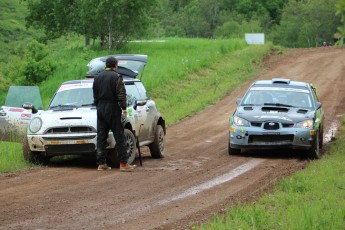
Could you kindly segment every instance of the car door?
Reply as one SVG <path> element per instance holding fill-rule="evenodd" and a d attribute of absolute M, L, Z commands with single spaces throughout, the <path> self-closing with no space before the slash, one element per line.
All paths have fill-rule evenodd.
<path fill-rule="evenodd" d="M 157 111 L 155 103 L 150 99 L 142 82 L 136 82 L 135 84 L 142 98 L 142 100 L 146 101 L 147 102 L 143 105 L 138 107 L 140 111 L 145 114 L 145 121 L 143 126 L 142 127 L 143 132 L 142 134 L 144 139 L 149 141 L 153 141 L 154 137 L 155 119 L 157 115 Z"/>
<path fill-rule="evenodd" d="M 146 104 L 146 100 L 145 95 L 141 94 L 136 83 L 138 82 L 126 82 L 127 104 L 127 110 L 131 111 L 126 115 L 131 117 L 132 124 L 134 127 L 132 128 L 136 131 L 136 135 L 139 136 L 139 142 L 148 140 L 149 134 L 149 130 L 147 122 L 148 114 L 149 110 Z"/>

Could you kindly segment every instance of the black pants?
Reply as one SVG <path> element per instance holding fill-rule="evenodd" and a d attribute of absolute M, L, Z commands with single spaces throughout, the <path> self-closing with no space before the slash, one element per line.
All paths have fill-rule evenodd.
<path fill-rule="evenodd" d="M 105 164 L 107 155 L 107 140 L 110 129 L 112 131 L 116 142 L 116 146 L 115 146 L 119 159 L 121 163 L 127 163 L 128 159 L 125 142 L 124 131 L 123 126 L 121 122 L 122 110 L 117 104 L 113 103 L 105 102 L 101 102 L 97 107 L 97 143 L 96 164 Z"/>

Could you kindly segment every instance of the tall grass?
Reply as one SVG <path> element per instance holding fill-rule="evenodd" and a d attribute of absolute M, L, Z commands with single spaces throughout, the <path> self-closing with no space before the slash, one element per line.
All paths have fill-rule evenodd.
<path fill-rule="evenodd" d="M 224 229 L 280 229 L 284 230 L 297 229 L 309 230 L 320 229 L 326 229 L 333 230 L 345 229 L 345 155 L 344 151 L 345 147 L 345 117 L 340 132 L 338 135 L 337 140 L 331 147 L 329 153 L 320 160 L 311 162 L 307 168 L 300 172 L 296 173 L 292 176 L 281 181 L 273 193 L 264 195 L 257 203 L 237 206 L 224 216 L 216 216 L 211 222 L 193 229 L 215 229 L 219 230 Z"/>
<path fill-rule="evenodd" d="M 21 143 L 11 142 L 4 142 L 0 141 L 0 173 L 3 172 L 13 172 L 18 171 L 31 166 L 31 164 L 24 161 L 22 154 Z"/>

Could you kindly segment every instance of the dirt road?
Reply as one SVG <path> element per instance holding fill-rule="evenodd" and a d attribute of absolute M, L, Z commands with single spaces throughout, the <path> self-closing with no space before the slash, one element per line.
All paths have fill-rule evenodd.
<path fill-rule="evenodd" d="M 21 173 L 0 175 L 0 229 L 190 229 L 193 224 L 203 222 L 211 217 L 213 213 L 222 213 L 239 201 L 245 202 L 257 199 L 262 192 L 269 191 L 279 179 L 305 167 L 309 162 L 301 157 L 302 151 L 261 151 L 247 152 L 240 156 L 229 156 L 227 152 L 228 130 L 228 119 L 235 107 L 235 100 L 243 94 L 252 81 L 250 81 L 213 106 L 168 128 L 166 144 L 166 157 L 162 159 L 150 159 L 147 149 L 143 149 L 143 166 L 132 173 L 121 173 L 117 169 L 105 172 L 98 172 L 93 159 L 80 159 L 54 163 L 46 167 L 35 168 Z M 330 134 L 336 130 L 341 116 L 345 110 L 345 50 L 323 47 L 314 49 L 297 49 L 272 58 L 266 62 L 266 68 L 257 79 L 270 79 L 274 77 L 281 77 L 310 82 L 316 86 L 326 114 L 325 142 L 329 144 Z"/>

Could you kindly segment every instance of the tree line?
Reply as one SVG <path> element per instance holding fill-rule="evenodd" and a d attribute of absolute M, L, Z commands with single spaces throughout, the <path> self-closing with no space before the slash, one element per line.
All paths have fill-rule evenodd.
<path fill-rule="evenodd" d="M 278 45 L 289 47 L 312 47 L 319 46 L 325 41 L 331 43 L 344 37 L 344 10 L 345 0 L 214 0 L 90 0 L 56 0 L 52 1 L 40 0 L 22 0 L 27 2 L 29 13 L 26 19 L 27 26 L 45 30 L 45 36 L 42 40 L 56 38 L 71 33 L 84 36 L 85 46 L 91 46 L 98 42 L 105 48 L 117 49 L 125 45 L 128 40 L 135 39 L 146 39 L 164 37 L 239 38 L 244 37 L 244 33 L 265 33 L 266 37 Z"/>

